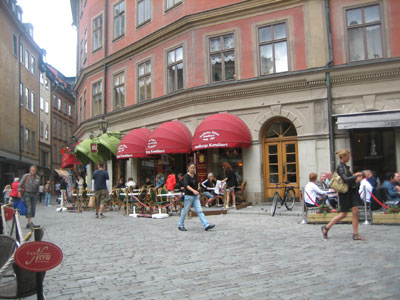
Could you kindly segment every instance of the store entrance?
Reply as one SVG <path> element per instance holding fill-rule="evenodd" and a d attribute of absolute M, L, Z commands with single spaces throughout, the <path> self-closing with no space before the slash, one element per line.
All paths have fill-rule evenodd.
<path fill-rule="evenodd" d="M 383 182 L 384 174 L 388 172 L 396 172 L 395 134 L 392 128 L 378 128 L 374 129 L 355 129 L 350 131 L 352 162 L 354 172 L 368 169 L 374 172 L 376 176 Z"/>

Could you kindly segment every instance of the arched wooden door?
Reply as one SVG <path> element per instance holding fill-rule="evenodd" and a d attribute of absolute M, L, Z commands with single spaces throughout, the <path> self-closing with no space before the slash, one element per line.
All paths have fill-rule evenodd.
<path fill-rule="evenodd" d="M 264 177 L 264 189 L 265 201 L 271 201 L 274 193 L 276 185 L 273 183 L 280 182 L 290 181 L 289 185 L 294 187 L 296 191 L 296 197 L 299 197 L 299 181 L 298 158 L 298 154 L 297 131 L 293 124 L 288 120 L 283 118 L 279 118 L 271 121 L 265 128 L 263 136 L 263 155 Z M 280 191 L 282 198 L 283 196 L 283 187 Z"/>

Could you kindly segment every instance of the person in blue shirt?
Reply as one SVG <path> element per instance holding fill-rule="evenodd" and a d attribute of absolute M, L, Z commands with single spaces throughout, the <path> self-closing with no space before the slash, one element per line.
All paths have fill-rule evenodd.
<path fill-rule="evenodd" d="M 395 186 L 396 182 L 395 179 L 395 175 L 392 171 L 388 173 L 387 172 L 385 177 L 386 179 L 382 185 L 383 189 L 384 188 L 387 199 L 386 203 L 392 204 L 395 205 L 399 205 L 400 203 L 400 193 L 396 190 Z"/>
<path fill-rule="evenodd" d="M 157 189 L 163 186 L 165 183 L 164 179 L 163 174 L 158 174 L 156 177 L 156 183 L 155 188 Z"/>

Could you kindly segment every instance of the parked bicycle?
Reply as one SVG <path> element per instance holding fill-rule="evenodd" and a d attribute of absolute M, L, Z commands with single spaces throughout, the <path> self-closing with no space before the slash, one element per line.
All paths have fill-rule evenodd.
<path fill-rule="evenodd" d="M 295 199 L 296 199 L 295 195 L 295 191 L 293 187 L 287 185 L 291 182 L 287 181 L 286 182 L 278 183 L 273 183 L 276 185 L 275 190 L 272 201 L 271 214 L 271 216 L 274 216 L 275 214 L 278 202 L 280 202 L 281 207 L 284 204 L 288 210 L 292 210 L 295 204 Z M 281 197 L 279 193 L 280 185 L 284 185 L 284 194 L 283 198 Z"/>

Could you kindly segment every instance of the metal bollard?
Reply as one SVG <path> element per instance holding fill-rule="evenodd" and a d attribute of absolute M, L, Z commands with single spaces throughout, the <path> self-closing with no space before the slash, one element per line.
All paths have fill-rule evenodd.
<path fill-rule="evenodd" d="M 302 220 L 299 224 L 308 224 L 307 219 L 307 208 L 304 202 L 304 198 L 303 197 L 304 192 L 305 191 L 301 190 L 300 195 L 300 201 L 302 205 L 303 209 L 302 215 L 303 219 Z"/>
<path fill-rule="evenodd" d="M 364 201 L 364 205 L 365 217 L 365 221 L 363 223 L 364 225 L 368 225 L 372 224 L 368 221 L 367 208 L 367 200 L 366 202 L 367 194 L 366 188 L 364 185 L 364 191 L 363 189 L 364 197 L 363 195 Z"/>

